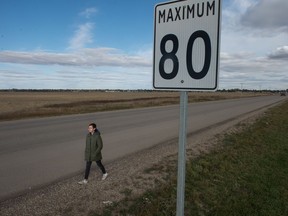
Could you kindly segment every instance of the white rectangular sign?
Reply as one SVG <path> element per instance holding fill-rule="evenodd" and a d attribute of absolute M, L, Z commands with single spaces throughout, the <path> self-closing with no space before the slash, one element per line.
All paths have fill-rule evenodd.
<path fill-rule="evenodd" d="M 155 89 L 188 90 L 207 90 L 213 91 L 217 89 L 218 83 L 218 70 L 220 38 L 221 6 L 221 0 L 186 0 L 182 1 L 176 1 L 158 4 L 155 8 L 154 15 L 154 46 L 153 69 L 153 86 Z"/>

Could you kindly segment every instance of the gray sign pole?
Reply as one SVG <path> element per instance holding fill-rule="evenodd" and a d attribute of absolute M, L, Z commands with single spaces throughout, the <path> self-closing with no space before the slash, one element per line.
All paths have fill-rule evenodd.
<path fill-rule="evenodd" d="M 180 114 L 179 133 L 179 137 L 178 158 L 178 166 L 177 187 L 177 209 L 176 207 L 177 216 L 184 216 L 184 210 L 185 190 L 185 181 L 186 161 L 186 137 L 187 117 L 187 112 L 188 96 L 187 91 L 182 91 L 180 97 Z"/>
<path fill-rule="evenodd" d="M 177 203 L 176 216 L 184 216 L 185 184 L 186 158 L 186 137 L 188 90 L 193 91 L 203 90 L 212 91 L 217 90 L 219 61 L 221 10 L 221 4 L 222 0 L 207 1 L 199 0 L 183 0 L 175 1 L 176 0 L 157 4 L 154 10 L 154 35 L 153 80 L 153 88 L 158 89 L 167 90 L 171 89 L 176 90 L 181 90 L 179 134 L 178 163 L 177 190 Z M 204 14 L 194 14 L 194 7 L 201 5 Z M 201 69 L 201 71 L 196 71 L 193 69 Z"/>

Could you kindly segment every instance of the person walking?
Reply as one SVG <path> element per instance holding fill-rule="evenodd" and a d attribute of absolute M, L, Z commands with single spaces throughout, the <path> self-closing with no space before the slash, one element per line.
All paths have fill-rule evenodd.
<path fill-rule="evenodd" d="M 88 132 L 89 132 L 86 137 L 85 157 L 86 165 L 84 180 L 83 180 L 77 183 L 82 184 L 86 184 L 88 183 L 88 179 L 91 167 L 93 161 L 95 161 L 97 165 L 101 170 L 103 175 L 102 176 L 102 180 L 104 180 L 107 178 L 108 174 L 106 171 L 104 166 L 101 161 L 102 159 L 102 155 L 101 151 L 103 147 L 103 144 L 101 136 L 99 131 L 97 128 L 95 123 L 91 123 L 88 127 Z"/>

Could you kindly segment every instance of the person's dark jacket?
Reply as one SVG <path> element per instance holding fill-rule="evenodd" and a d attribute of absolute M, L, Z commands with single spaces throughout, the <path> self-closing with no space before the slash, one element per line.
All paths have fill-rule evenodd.
<path fill-rule="evenodd" d="M 89 133 L 87 134 L 86 139 L 85 157 L 85 161 L 95 161 L 102 160 L 102 155 L 101 151 L 103 147 L 102 139 L 99 131 L 97 129 L 93 134 L 93 135 Z"/>

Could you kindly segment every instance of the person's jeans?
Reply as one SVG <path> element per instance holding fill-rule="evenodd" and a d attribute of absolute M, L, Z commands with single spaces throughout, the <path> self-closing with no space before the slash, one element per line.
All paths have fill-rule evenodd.
<path fill-rule="evenodd" d="M 90 171 L 92 163 L 92 161 L 87 161 L 86 164 L 85 177 L 83 178 L 87 180 L 89 176 Z M 104 175 L 106 172 L 106 171 L 101 161 L 101 160 L 97 161 L 96 162 L 97 165 L 101 170 Z"/>

